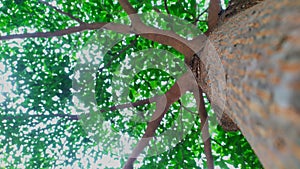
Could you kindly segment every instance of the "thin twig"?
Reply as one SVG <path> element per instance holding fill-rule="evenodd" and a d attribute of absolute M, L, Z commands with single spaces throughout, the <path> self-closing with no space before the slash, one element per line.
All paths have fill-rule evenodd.
<path fill-rule="evenodd" d="M 155 96 L 153 97 L 141 100 L 139 100 L 135 102 L 131 103 L 127 103 L 118 105 L 112 106 L 106 109 L 101 109 L 100 112 L 115 111 L 115 110 L 128 108 L 135 107 L 143 105 L 148 104 L 155 102 L 156 102 L 163 96 Z"/>
<path fill-rule="evenodd" d="M 185 156 L 184 158 L 184 153 L 183 149 L 184 149 L 182 145 L 181 144 L 181 148 L 180 148 L 182 156 L 181 165 L 184 166 L 184 162 Z M 183 130 L 183 124 L 182 111 L 182 107 L 180 107 L 180 116 L 181 126 L 181 130 Z M 183 133 L 181 132 L 180 138 L 183 139 Z M 179 99 L 179 101 L 181 105 L 181 101 Z"/>
<path fill-rule="evenodd" d="M 183 105 L 181 105 L 185 110 L 192 114 L 197 115 L 198 115 L 198 114 L 190 110 L 190 109 Z"/>
<path fill-rule="evenodd" d="M 2 115 L 0 116 L 2 120 L 3 119 L 10 120 L 20 118 L 28 118 L 32 117 L 33 118 L 37 117 L 48 118 L 53 118 L 57 117 L 64 118 L 68 118 L 71 120 L 79 120 L 79 116 L 81 115 L 62 114 L 51 114 L 47 115 L 43 114 L 37 114 L 33 115 Z M 114 111 L 116 110 L 128 108 L 135 107 L 143 105 L 148 104 L 155 102 L 156 102 L 163 96 L 155 96 L 153 97 L 137 101 L 132 103 L 128 103 L 112 106 L 106 109 L 101 109 L 100 111 L 101 113 L 109 111 Z"/>
<path fill-rule="evenodd" d="M 180 106 L 180 110 L 182 108 L 189 112 L 190 113 L 195 115 L 199 115 L 198 114 L 192 111 L 187 107 L 183 105 L 180 99 L 179 98 L 178 102 Z"/>
<path fill-rule="evenodd" d="M 167 4 L 167 0 L 164 0 L 164 7 L 168 15 L 170 15 L 170 14 Z"/>
<path fill-rule="evenodd" d="M 199 20 L 200 21 L 199 19 L 202 15 L 208 11 L 208 8 L 206 9 L 197 16 L 197 19 L 196 17 L 193 23 L 195 26 Z"/>
<path fill-rule="evenodd" d="M 81 24 L 84 24 L 84 22 L 78 18 L 75 17 L 69 13 L 63 11 L 54 6 L 53 7 L 50 3 L 40 0 L 38 0 L 39 2 L 45 5 L 50 7 L 51 8 L 52 8 L 58 12 L 64 15 L 65 15 Z"/>
<path fill-rule="evenodd" d="M 207 160 L 207 165 L 208 169 L 213 169 L 214 167 L 214 163 L 211 148 L 211 142 L 209 134 L 208 121 L 208 116 L 205 108 L 205 104 L 203 96 L 203 92 L 201 88 L 199 87 L 198 86 L 199 92 L 199 96 L 200 98 L 198 102 L 199 114 L 201 122 L 201 125 L 202 139 L 204 143 L 204 150 Z"/>
<path fill-rule="evenodd" d="M 212 138 L 211 137 L 211 141 L 213 141 L 219 145 L 219 146 L 223 148 L 223 145 L 214 139 Z"/>

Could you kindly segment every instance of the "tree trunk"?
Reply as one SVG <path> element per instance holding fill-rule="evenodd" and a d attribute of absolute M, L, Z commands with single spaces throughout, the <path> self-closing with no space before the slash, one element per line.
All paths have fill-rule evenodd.
<path fill-rule="evenodd" d="M 300 164 L 300 0 L 267 0 L 234 16 L 213 31 L 209 38 L 212 43 L 217 50 L 224 68 L 226 76 L 226 105 L 224 111 L 238 126 L 241 131 L 249 142 L 261 161 L 265 168 L 299 168 Z M 205 91 L 210 97 L 211 91 Z M 208 85 L 203 83 L 202 86 Z"/>

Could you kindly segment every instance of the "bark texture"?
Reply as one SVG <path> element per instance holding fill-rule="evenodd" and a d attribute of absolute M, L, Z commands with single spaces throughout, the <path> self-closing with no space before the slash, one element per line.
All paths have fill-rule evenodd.
<path fill-rule="evenodd" d="M 226 76 L 226 104 L 224 112 L 234 121 L 247 139 L 258 156 L 265 168 L 299 168 L 300 164 L 300 16 L 300 1 L 290 0 L 267 0 L 234 16 L 212 32 L 209 37 L 210 40 L 216 48 L 224 68 Z M 215 86 L 209 84 L 210 82 L 199 82 L 201 86 Z M 202 70 L 211 68 L 204 65 Z M 210 97 L 211 91 L 205 91 Z M 204 87 L 204 91 L 210 87 Z"/>

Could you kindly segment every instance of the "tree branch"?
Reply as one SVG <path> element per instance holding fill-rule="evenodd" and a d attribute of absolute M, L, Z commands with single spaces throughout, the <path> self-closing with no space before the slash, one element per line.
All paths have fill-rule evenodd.
<path fill-rule="evenodd" d="M 208 11 L 208 9 L 206 9 L 198 15 L 197 18 L 196 17 L 193 23 L 195 26 L 199 20 L 200 21 L 199 19 L 202 15 Z"/>
<path fill-rule="evenodd" d="M 196 113 L 192 111 L 187 107 L 182 104 L 180 103 L 182 102 L 179 102 L 180 106 L 184 109 L 190 113 L 194 115 L 199 115 L 199 113 Z M 179 101 L 180 101 L 180 100 L 179 99 Z"/>
<path fill-rule="evenodd" d="M 138 15 L 132 15 L 137 13 L 136 12 L 136 11 L 127 0 L 119 0 L 119 2 L 124 10 L 128 14 L 131 21 L 132 28 L 132 33 L 134 33 L 140 35 L 145 38 L 162 44 L 171 46 L 185 56 L 185 61 L 188 65 L 190 60 L 191 61 L 193 55 L 202 49 L 202 45 L 205 43 L 192 43 L 192 40 L 187 40 L 172 31 L 167 31 L 152 27 L 145 25 L 140 19 Z M 203 36 L 205 35 L 201 35 L 199 36 Z"/>
<path fill-rule="evenodd" d="M 85 23 L 78 26 L 52 32 L 43 32 L 29 33 L 9 35 L 4 36 L 0 36 L 0 40 L 20 39 L 29 38 L 39 38 L 37 37 L 44 38 L 57 37 L 88 30 L 95 30 L 103 28 L 104 29 L 110 30 L 121 33 L 129 34 L 133 34 L 140 35 L 145 38 L 162 44 L 171 46 L 185 56 L 185 61 L 188 65 L 191 60 L 193 55 L 199 51 L 203 46 L 204 42 L 198 43 L 194 43 L 195 39 L 200 39 L 197 37 L 192 40 L 187 40 L 183 38 L 177 34 L 171 31 L 167 31 L 152 27 L 147 26 L 142 23 L 138 21 L 132 27 L 126 25 L 115 23 L 90 23 L 92 24 Z M 204 36 L 203 34 L 199 36 Z M 134 20 L 137 21 L 137 19 Z"/>
<path fill-rule="evenodd" d="M 128 15 L 134 14 L 138 13 L 137 12 L 131 5 L 128 0 L 119 0 L 119 2 L 122 7 Z"/>
<path fill-rule="evenodd" d="M 198 85 L 199 97 L 196 95 L 196 100 L 199 100 L 197 101 L 198 103 L 198 111 L 201 122 L 201 127 L 202 139 L 204 143 L 204 150 L 207 160 L 207 165 L 208 169 L 213 169 L 214 167 L 214 162 L 211 149 L 211 142 L 209 133 L 208 116 L 205 108 L 205 104 L 203 96 L 203 92 L 201 88 Z M 198 99 L 197 98 L 198 97 Z"/>
<path fill-rule="evenodd" d="M 218 22 L 219 15 L 218 14 L 220 13 L 221 9 L 221 5 L 220 0 L 210 0 L 210 2 L 208 10 L 208 30 L 207 32 L 209 33 L 214 29 Z"/>
<path fill-rule="evenodd" d="M 193 55 L 202 49 L 204 43 L 199 41 L 199 43 L 195 43 L 195 39 L 200 39 L 197 37 L 193 40 L 188 40 L 171 31 L 167 31 L 145 25 L 140 19 L 138 15 L 132 15 L 137 13 L 127 0 L 119 0 L 119 1 L 123 8 L 128 14 L 131 20 L 132 24 L 131 26 L 115 23 L 84 23 L 78 26 L 52 32 L 42 32 L 30 33 L 18 34 L 12 35 L 0 36 L 0 40 L 5 40 L 21 38 L 21 39 L 28 38 L 34 38 L 39 37 L 46 38 L 66 35 L 87 30 L 95 30 L 103 28 L 104 29 L 110 30 L 121 33 L 129 34 L 133 34 L 140 35 L 145 38 L 162 44 L 172 46 L 176 50 L 183 54 L 185 57 L 185 61 L 187 65 L 191 60 Z M 204 36 L 203 34 L 198 36 Z"/>
<path fill-rule="evenodd" d="M 164 7 L 168 15 L 170 15 L 170 14 L 167 4 L 167 0 L 164 0 Z"/>
<path fill-rule="evenodd" d="M 191 72 L 187 72 L 175 82 L 175 84 L 167 91 L 163 97 L 159 98 L 159 99 L 156 103 L 156 108 L 154 113 L 152 116 L 151 120 L 148 124 L 145 132 L 143 136 L 138 143 L 134 149 L 131 155 L 124 166 L 123 169 L 133 169 L 133 165 L 136 159 L 146 146 L 148 146 L 149 142 L 154 136 L 156 130 L 159 126 L 161 121 L 171 105 L 176 101 L 185 93 L 192 90 L 197 84 L 193 79 L 193 74 L 192 76 Z"/>
<path fill-rule="evenodd" d="M 132 27 L 126 25 L 115 23 L 92 23 L 90 24 L 86 23 L 79 26 L 68 28 L 63 30 L 59 30 L 52 32 L 43 32 L 29 33 L 9 35 L 4 36 L 0 36 L 0 40 L 20 39 L 31 38 L 39 38 L 37 37 L 44 38 L 57 37 L 66 35 L 83 31 L 88 30 L 95 30 L 103 28 L 104 29 L 110 30 L 121 33 L 129 34 L 133 34 L 140 35 L 145 38 L 162 44 L 171 46 L 181 53 L 185 56 L 185 60 L 191 60 L 192 56 L 196 53 L 202 48 L 202 44 L 197 43 L 193 43 L 193 40 L 187 40 L 183 38 L 175 33 L 171 31 L 167 31 L 158 29 L 153 27 L 149 27 L 141 23 L 136 25 Z"/>
<path fill-rule="evenodd" d="M 40 0 L 38 0 L 39 2 L 45 5 L 50 7 L 51 8 L 52 8 L 58 12 L 64 15 L 65 15 L 81 24 L 84 24 L 84 22 L 80 20 L 80 19 L 75 17 L 69 13 L 63 11 L 54 6 L 53 6 L 47 2 Z"/>
<path fill-rule="evenodd" d="M 95 23 L 87 24 L 89 23 L 85 23 L 78 26 L 52 32 L 40 32 L 32 33 L 16 34 L 12 35 L 0 36 L 0 40 L 5 40 L 16 39 L 21 38 L 19 39 L 30 38 L 39 38 L 37 37 L 44 38 L 57 37 L 66 35 L 83 31 L 88 30 L 93 30 L 102 29 L 100 28 L 111 30 L 122 33 L 130 33 L 131 29 L 129 26 L 121 24 L 115 23 Z"/>

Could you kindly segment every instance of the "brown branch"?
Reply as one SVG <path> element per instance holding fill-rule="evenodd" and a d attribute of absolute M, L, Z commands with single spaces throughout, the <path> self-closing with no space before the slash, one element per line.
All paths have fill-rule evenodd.
<path fill-rule="evenodd" d="M 197 84 L 193 79 L 193 75 L 189 72 L 187 72 L 175 82 L 175 84 L 165 93 L 164 97 L 159 98 L 159 99 L 156 103 L 156 108 L 154 113 L 152 116 L 151 120 L 148 124 L 146 130 L 144 134 L 134 149 L 131 155 L 124 166 L 123 169 L 132 169 L 134 163 L 136 159 L 146 146 L 148 146 L 149 142 L 154 136 L 156 130 L 160 124 L 161 121 L 171 105 L 176 101 L 185 93 L 192 90 Z"/>
<path fill-rule="evenodd" d="M 53 6 L 47 2 L 40 0 L 38 0 L 39 2 L 45 5 L 50 7 L 51 8 L 52 8 L 58 12 L 64 15 L 65 15 L 81 24 L 84 24 L 84 22 L 80 20 L 80 19 L 75 17 L 69 13 L 63 11 L 54 6 Z"/>
<path fill-rule="evenodd" d="M 103 28 L 104 29 L 110 30 L 121 33 L 129 34 L 129 33 L 133 34 L 140 35 L 145 38 L 162 44 L 171 46 L 185 56 L 185 61 L 188 65 L 194 54 L 198 52 L 202 48 L 203 43 L 193 43 L 194 40 L 187 40 L 183 38 L 177 34 L 171 31 L 167 31 L 152 27 L 146 26 L 135 17 L 131 17 L 137 22 L 131 27 L 126 25 L 114 23 L 92 23 L 90 24 L 86 23 L 76 27 L 73 27 L 62 30 L 58 30 L 53 32 L 43 32 L 29 33 L 9 35 L 4 36 L 0 36 L 0 40 L 20 39 L 29 38 L 46 38 L 62 36 L 87 30 L 95 30 Z M 203 34 L 199 36 L 204 36 Z"/>
<path fill-rule="evenodd" d="M 162 13 L 161 12 L 158 8 L 154 7 L 153 6 L 153 10 L 158 13 Z"/>
<path fill-rule="evenodd" d="M 41 32 L 20 34 L 0 36 L 0 40 L 6 40 L 20 38 L 22 39 L 27 38 L 34 38 L 39 37 L 46 38 L 66 35 L 87 30 L 95 30 L 103 28 L 104 29 L 110 30 L 121 33 L 129 34 L 133 34 L 140 35 L 145 38 L 162 44 L 172 46 L 176 50 L 183 54 L 185 57 L 185 61 L 188 65 L 194 54 L 201 50 L 203 43 L 194 43 L 194 40 L 188 40 L 171 31 L 167 31 L 145 25 L 140 19 L 138 15 L 132 15 L 137 13 L 127 0 L 118 0 L 123 8 L 128 14 L 131 20 L 132 24 L 131 26 L 121 24 L 113 23 L 90 23 L 92 24 L 85 23 L 78 26 L 52 32 Z M 203 34 L 199 36 L 204 36 Z"/>
<path fill-rule="evenodd" d="M 191 43 L 191 41 L 185 39 L 180 36 L 172 31 L 166 31 L 162 30 L 152 27 L 146 26 L 140 19 L 138 15 L 133 15 L 131 14 L 136 14 L 136 11 L 127 0 L 119 0 L 119 4 L 120 3 L 122 7 L 129 16 L 131 21 L 132 27 L 132 33 L 134 33 L 140 35 L 145 38 L 162 44 L 171 46 L 185 56 L 185 61 L 188 65 L 190 60 L 191 61 L 193 55 L 199 51 L 202 47 L 203 44 L 199 44 Z"/>
<path fill-rule="evenodd" d="M 131 5 L 128 0 L 119 0 L 119 2 L 122 7 L 128 15 L 134 14 L 138 13 L 137 12 Z"/>
<path fill-rule="evenodd" d="M 199 43 L 195 43 L 195 39 L 200 39 L 197 37 L 193 40 L 188 40 L 171 31 L 167 31 L 145 25 L 140 19 L 138 15 L 129 15 L 131 20 L 132 24 L 131 26 L 121 24 L 113 23 L 90 23 L 92 24 L 85 23 L 80 25 L 80 26 L 68 28 L 63 30 L 59 30 L 52 32 L 44 32 L 30 33 L 0 36 L 0 40 L 6 40 L 20 38 L 22 39 L 27 38 L 34 38 L 38 37 L 47 38 L 57 36 L 61 36 L 74 33 L 79 32 L 86 30 L 94 30 L 103 28 L 104 29 L 111 30 L 116 32 L 128 34 L 129 33 L 133 34 L 140 35 L 145 38 L 162 44 L 172 46 L 176 50 L 183 54 L 185 57 L 185 63 L 189 65 L 192 58 L 192 56 L 203 48 L 204 43 L 199 41 Z M 125 11 L 129 14 L 136 14 L 136 12 L 132 6 L 131 6 L 127 0 L 119 0 L 120 3 Z M 198 35 L 201 36 L 205 35 Z"/>
<path fill-rule="evenodd" d="M 191 92 L 192 91 L 197 103 L 199 116 L 201 121 L 201 125 L 200 129 L 202 134 L 202 139 L 204 143 L 204 152 L 206 156 L 207 160 L 207 165 L 208 169 L 213 169 L 214 167 L 214 163 L 211 148 L 211 142 L 209 132 L 208 119 L 208 115 L 205 108 L 205 104 L 203 95 L 203 91 L 199 85 L 198 84 L 194 85 L 190 82 L 187 82 L 190 86 L 192 88 Z M 185 107 L 180 103 L 181 106 Z"/>
<path fill-rule="evenodd" d="M 66 35 L 83 31 L 88 30 L 93 30 L 102 29 L 100 28 L 111 30 L 122 33 L 130 33 L 130 27 L 126 25 L 115 23 L 90 23 L 92 24 L 84 23 L 86 24 L 82 24 L 79 26 L 68 28 L 62 30 L 58 30 L 53 32 L 40 32 L 32 33 L 16 34 L 12 35 L 0 36 L 0 40 L 5 40 L 16 39 L 21 38 L 19 39 L 30 38 L 46 38 L 62 36 Z"/>
<path fill-rule="evenodd" d="M 212 31 L 216 26 L 218 22 L 219 17 L 218 13 L 219 14 L 222 8 L 221 9 L 221 5 L 220 0 L 210 0 L 210 2 L 208 10 L 208 29 L 207 33 L 213 32 Z"/>
<path fill-rule="evenodd" d="M 207 165 L 208 169 L 213 169 L 214 167 L 214 162 L 211 149 L 211 142 L 209 133 L 208 116 L 205 108 L 205 104 L 203 96 L 203 92 L 201 88 L 198 85 L 199 96 L 198 98 L 198 95 L 195 95 L 198 104 L 198 108 L 199 116 L 201 121 L 201 125 L 202 139 L 204 143 L 204 150 L 207 160 Z"/>
<path fill-rule="evenodd" d="M 62 30 L 58 30 L 53 32 L 43 32 L 29 33 L 9 35 L 4 36 L 0 36 L 0 40 L 20 39 L 29 38 L 46 38 L 62 36 L 83 31 L 88 30 L 95 30 L 103 28 L 104 29 L 111 30 L 116 32 L 128 34 L 131 33 L 138 35 L 140 35 L 145 38 L 162 44 L 171 46 L 178 51 L 184 55 L 186 60 L 191 60 L 192 56 L 200 50 L 202 44 L 194 44 L 191 40 L 187 40 L 183 38 L 175 33 L 171 31 L 167 31 L 158 29 L 157 28 L 149 27 L 140 22 L 141 23 L 135 22 L 139 23 L 132 27 L 126 25 L 114 23 L 92 23 L 90 24 L 86 23 L 76 27 L 73 27 Z"/>

